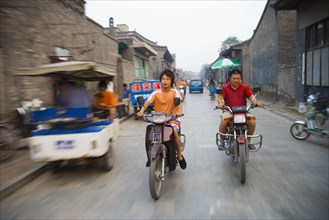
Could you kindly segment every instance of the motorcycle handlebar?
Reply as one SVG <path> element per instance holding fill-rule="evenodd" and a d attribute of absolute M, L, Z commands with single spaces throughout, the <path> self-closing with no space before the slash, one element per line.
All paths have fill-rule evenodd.
<path fill-rule="evenodd" d="M 177 117 L 183 117 L 184 115 L 184 113 L 180 114 L 172 114 L 170 115 L 175 115 L 175 119 Z M 153 112 L 149 113 L 145 113 L 141 116 L 136 115 L 140 118 L 141 118 L 150 114 L 153 114 Z"/>
<path fill-rule="evenodd" d="M 228 106 L 225 105 L 220 108 L 217 106 L 212 110 L 215 110 L 219 109 L 223 110 L 227 110 L 232 113 L 232 109 Z M 256 104 L 257 105 L 253 104 L 252 104 L 247 107 L 247 111 L 249 111 L 249 110 L 254 108 L 259 106 Z"/>
<path fill-rule="evenodd" d="M 217 106 L 213 109 L 215 110 L 220 109 L 222 110 L 226 110 L 225 109 L 231 112 L 232 112 L 231 108 L 228 106 L 225 105 L 223 106 L 220 108 Z"/>

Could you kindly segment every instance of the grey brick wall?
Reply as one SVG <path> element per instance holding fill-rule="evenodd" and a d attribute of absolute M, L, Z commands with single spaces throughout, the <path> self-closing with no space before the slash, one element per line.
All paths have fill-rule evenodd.
<path fill-rule="evenodd" d="M 294 105 L 295 101 L 295 92 L 296 62 L 296 11 L 278 11 L 277 14 L 278 40 L 278 89 L 277 94 L 280 101 L 286 104 L 290 105 Z"/>
<path fill-rule="evenodd" d="M 295 90 L 296 42 L 296 15 L 295 11 L 280 11 L 276 12 L 273 8 L 267 6 L 257 29 L 249 45 L 249 49 L 250 73 L 249 80 L 251 87 L 261 87 L 262 92 L 270 94 L 278 100 L 287 104 L 294 104 L 295 94 Z"/>
<path fill-rule="evenodd" d="M 19 106 L 21 101 L 34 98 L 38 98 L 44 101 L 48 105 L 52 104 L 53 100 L 53 81 L 47 78 L 39 77 L 37 78 L 12 76 L 16 68 L 25 67 L 31 67 L 50 63 L 49 57 L 54 55 L 55 47 L 60 47 L 69 50 L 73 60 L 77 60 L 94 61 L 118 73 L 117 65 L 119 56 L 118 51 L 118 45 L 117 41 L 109 36 L 103 34 L 103 27 L 90 19 L 84 15 L 83 0 L 66 1 L 52 0 L 6 0 L 0 2 L 1 6 L 0 12 L 1 38 L 0 44 L 2 49 L 2 61 L 3 65 L 2 70 L 1 84 L 4 88 L 5 95 L 1 103 L 6 103 L 6 106 L 1 106 L 2 114 L 12 112 L 15 108 Z M 122 80 L 122 74 L 115 78 L 114 84 L 117 85 L 117 80 Z"/>
<path fill-rule="evenodd" d="M 263 92 L 264 91 L 276 94 L 278 82 L 277 81 L 277 31 L 275 15 L 274 10 L 268 7 L 265 10 L 262 20 L 261 20 L 258 28 L 250 42 L 249 47 L 250 69 L 250 83 L 251 87 L 261 87 Z"/>

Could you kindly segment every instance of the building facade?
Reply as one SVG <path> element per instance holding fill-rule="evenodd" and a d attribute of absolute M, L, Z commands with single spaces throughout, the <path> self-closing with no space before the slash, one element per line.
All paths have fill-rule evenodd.
<path fill-rule="evenodd" d="M 282 11 L 295 11 L 297 16 L 296 29 L 296 42 L 295 59 L 296 65 L 295 70 L 296 74 L 294 79 L 295 85 L 296 101 L 301 102 L 305 101 L 305 96 L 311 94 L 320 93 L 320 97 L 327 98 L 327 107 L 329 104 L 329 100 L 328 96 L 329 92 L 329 17 L 329 2 L 325 0 L 316 0 L 312 1 L 302 0 L 296 0 L 288 1 L 278 0 L 273 2 L 272 6 L 278 13 Z"/>
<path fill-rule="evenodd" d="M 15 71 L 19 68 L 32 67 L 62 61 L 72 60 L 81 61 L 92 61 L 114 71 L 117 75 L 116 80 L 121 76 L 118 73 L 118 61 L 120 57 L 118 50 L 118 43 L 116 39 L 103 33 L 103 27 L 98 24 L 89 18 L 85 16 L 84 0 L 63 1 L 59 0 L 11 0 L 11 1 L 0 1 L 1 27 L 1 34 L 0 41 L 1 49 L 0 53 L 1 67 L 1 79 L 0 83 L 1 91 L 1 115 L 10 115 L 16 108 L 20 106 L 22 101 L 31 100 L 36 98 L 42 100 L 46 106 L 54 104 L 54 80 L 49 78 L 41 77 L 28 77 L 14 76 Z"/>
<path fill-rule="evenodd" d="M 249 42 L 249 82 L 251 87 L 259 87 L 263 93 L 268 94 L 275 98 L 279 101 L 292 106 L 295 102 L 295 52 L 296 44 L 295 39 L 296 31 L 296 13 L 293 11 L 275 11 L 271 6 L 274 0 L 269 0 L 266 5 L 263 13 L 256 29 Z"/>
<path fill-rule="evenodd" d="M 130 31 L 128 26 L 125 24 L 119 24 L 114 26 L 113 18 L 110 18 L 110 23 L 109 28 L 105 28 L 104 32 L 112 36 L 118 41 L 119 45 L 119 52 L 124 62 L 128 62 L 126 66 L 123 66 L 123 78 L 125 83 L 129 83 L 133 81 L 139 80 L 158 79 L 161 72 L 165 69 L 169 69 L 174 70 L 174 59 L 166 46 L 162 46 L 148 39 L 142 35 L 135 31 Z M 134 67 L 127 69 L 129 63 Z"/>

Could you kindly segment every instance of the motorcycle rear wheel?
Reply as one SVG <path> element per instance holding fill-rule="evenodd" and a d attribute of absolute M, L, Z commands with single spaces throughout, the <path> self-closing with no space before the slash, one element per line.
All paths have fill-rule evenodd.
<path fill-rule="evenodd" d="M 242 144 L 239 144 L 239 155 L 240 171 L 240 181 L 243 185 L 245 183 L 246 179 L 246 152 L 245 154 L 246 147 L 246 143 Z"/>
<path fill-rule="evenodd" d="M 290 127 L 290 132 L 292 136 L 296 139 L 300 140 L 304 140 L 308 138 L 310 135 L 309 131 L 307 130 L 307 126 L 305 124 L 295 123 Z"/>
<path fill-rule="evenodd" d="M 156 200 L 160 197 L 161 193 L 162 183 L 163 181 L 161 177 L 162 161 L 164 158 L 160 156 L 155 157 L 157 158 L 151 160 L 150 168 L 149 173 L 149 187 L 150 193 L 154 200 Z"/>

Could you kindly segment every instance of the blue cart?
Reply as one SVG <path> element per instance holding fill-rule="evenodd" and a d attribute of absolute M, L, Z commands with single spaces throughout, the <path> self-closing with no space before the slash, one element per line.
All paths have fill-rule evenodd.
<path fill-rule="evenodd" d="M 136 113 L 140 110 L 141 106 L 139 106 L 137 101 L 137 97 L 142 96 L 145 102 L 153 91 L 160 89 L 161 89 L 161 82 L 158 80 L 145 80 L 143 81 L 135 81 L 130 83 L 131 98 L 132 106 L 134 107 L 135 119 L 137 119 Z M 150 108 L 153 108 L 153 106 L 150 106 Z"/>

